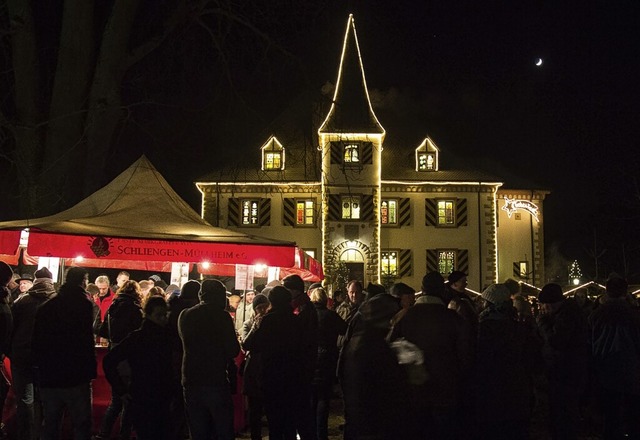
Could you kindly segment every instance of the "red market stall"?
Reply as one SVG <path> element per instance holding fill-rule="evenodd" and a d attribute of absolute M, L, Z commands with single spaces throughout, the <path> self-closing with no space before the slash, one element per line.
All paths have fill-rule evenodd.
<path fill-rule="evenodd" d="M 261 265 L 293 268 L 296 261 L 296 243 L 270 239 L 212 226 L 204 220 L 174 191 L 146 157 L 142 156 L 109 184 L 67 210 L 47 217 L 0 222 L 0 252 L 5 262 L 16 265 L 20 255 L 20 247 L 24 248 L 24 257 L 55 257 L 66 259 L 66 265 L 117 268 L 140 268 L 165 271 L 173 263 L 195 263 Z M 109 390 L 100 367 L 99 376 L 94 385 L 94 423 L 98 423 L 109 399 Z M 9 404 L 4 408 L 9 411 L 13 405 Z M 98 359 L 105 354 L 100 351 Z"/>

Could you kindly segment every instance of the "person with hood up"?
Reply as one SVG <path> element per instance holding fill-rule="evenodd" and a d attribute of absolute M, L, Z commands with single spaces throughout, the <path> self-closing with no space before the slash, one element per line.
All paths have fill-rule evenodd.
<path fill-rule="evenodd" d="M 34 407 L 40 403 L 34 385 L 33 368 L 32 339 L 36 313 L 38 307 L 56 294 L 51 273 L 47 268 L 43 267 L 35 272 L 35 278 L 32 288 L 19 297 L 12 305 L 12 310 L 14 326 L 11 342 L 11 351 L 9 355 L 11 362 L 11 371 L 13 382 L 13 387 L 16 398 L 17 408 L 16 412 L 18 437 L 27 439 L 39 437 L 40 421 L 36 417 L 42 413 L 39 408 Z"/>
<path fill-rule="evenodd" d="M 354 332 L 350 341 L 343 350 L 343 365 L 341 381 L 344 395 L 345 411 L 345 432 L 344 436 L 345 440 L 364 439 L 400 439 L 407 438 L 403 430 L 407 424 L 403 417 L 408 408 L 405 406 L 406 384 L 403 371 L 394 352 L 385 339 L 391 326 L 391 319 L 400 309 L 398 300 L 384 292 L 367 301 L 360 307 L 361 324 Z"/>
<path fill-rule="evenodd" d="M 252 302 L 252 307 L 254 311 L 250 319 L 245 321 L 241 336 L 242 346 L 246 353 L 244 370 L 243 372 L 242 393 L 247 397 L 250 434 L 252 440 L 262 440 L 262 424 L 261 420 L 264 413 L 264 400 L 261 381 L 262 369 L 262 361 L 259 353 L 254 353 L 248 350 L 245 344 L 250 337 L 252 333 L 258 329 L 261 321 L 267 312 L 270 306 L 268 298 L 265 294 L 260 293 L 256 295 Z M 267 288 L 262 291 L 268 293 L 272 288 Z"/>
<path fill-rule="evenodd" d="M 199 295 L 200 303 L 181 312 L 178 321 L 178 330 L 184 349 L 182 368 L 182 381 L 187 418 L 192 440 L 207 440 L 214 438 L 221 440 L 234 440 L 233 405 L 227 367 L 230 361 L 238 355 L 240 348 L 231 316 L 225 311 L 226 301 L 226 287 L 218 280 L 208 279 L 203 281 Z"/>
<path fill-rule="evenodd" d="M 533 394 L 533 369 L 539 352 L 540 346 L 531 326 L 517 319 L 517 313 L 512 304 L 509 289 L 503 284 L 492 284 L 481 293 L 486 306 L 479 316 L 477 355 L 474 378 L 477 385 L 477 399 L 475 409 L 478 436 L 478 440 L 503 439 L 524 439 L 529 437 L 529 424 Z"/>

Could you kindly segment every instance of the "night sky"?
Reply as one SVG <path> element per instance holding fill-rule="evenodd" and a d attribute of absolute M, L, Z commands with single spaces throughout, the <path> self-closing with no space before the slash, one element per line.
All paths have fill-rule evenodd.
<path fill-rule="evenodd" d="M 242 19 L 229 22 L 212 15 L 177 30 L 165 43 L 126 74 L 122 90 L 129 112 L 119 131 L 109 168 L 115 176 L 144 152 L 184 199 L 199 211 L 200 196 L 192 182 L 215 169 L 244 160 L 248 153 L 255 154 L 270 134 L 286 124 L 299 124 L 310 136 L 318 129 L 312 118 L 312 104 L 327 98 L 321 91 L 324 84 L 335 81 L 347 15 L 353 12 L 367 78 L 377 115 L 388 133 L 387 142 L 413 149 L 429 134 L 443 152 L 442 168 L 478 167 L 504 178 L 508 187 L 524 187 L 551 190 L 545 204 L 547 262 L 554 267 L 547 275 L 558 273 L 576 258 L 587 276 L 596 275 L 592 258 L 595 236 L 600 257 L 599 277 L 616 270 L 640 282 L 640 183 L 638 179 L 640 120 L 638 105 L 640 101 L 640 6 L 634 1 L 545 2 L 541 1 L 493 2 L 450 1 L 428 2 L 366 1 L 339 2 L 331 1 L 293 2 L 276 0 L 269 2 L 240 2 L 232 12 Z M 143 7 L 134 39 L 154 31 L 153 23 L 170 1 L 148 1 Z"/>

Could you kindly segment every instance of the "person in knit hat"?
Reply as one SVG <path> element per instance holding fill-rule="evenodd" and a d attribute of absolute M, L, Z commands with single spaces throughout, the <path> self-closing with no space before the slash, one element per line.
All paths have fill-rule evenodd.
<path fill-rule="evenodd" d="M 471 371 L 473 354 L 468 325 L 455 311 L 447 308 L 444 281 L 442 275 L 437 272 L 430 272 L 423 277 L 422 286 L 423 294 L 409 310 L 396 326 L 390 336 L 391 342 L 402 337 L 422 350 L 425 360 L 425 367 L 431 378 L 425 384 L 411 385 L 408 396 L 409 404 L 409 414 L 407 422 L 410 428 L 410 438 L 451 438 L 459 427 L 457 413 L 463 380 Z M 424 420 L 434 420 L 425 424 Z"/>
<path fill-rule="evenodd" d="M 90 438 L 92 430 L 91 391 L 91 381 L 97 377 L 97 367 L 93 329 L 94 314 L 92 302 L 88 298 L 84 289 L 89 278 L 86 268 L 72 267 L 66 273 L 65 281 L 56 295 L 40 305 L 36 310 L 31 348 L 32 348 L 34 369 L 37 375 L 43 411 L 42 438 L 59 438 L 62 413 L 61 402 L 65 402 L 68 412 L 71 416 L 74 432 L 77 438 Z"/>
<path fill-rule="evenodd" d="M 606 282 L 606 293 L 603 303 L 594 310 L 588 319 L 590 332 L 591 358 L 597 390 L 597 400 L 603 411 L 603 438 L 640 438 L 640 423 L 638 419 L 638 410 L 640 406 L 640 353 L 640 311 L 629 300 L 627 280 L 614 273 Z"/>
<path fill-rule="evenodd" d="M 545 371 L 549 385 L 549 421 L 552 438 L 576 438 L 579 427 L 579 405 L 580 397 L 586 385 L 587 375 L 588 347 L 587 343 L 588 331 L 586 319 L 575 299 L 564 297 L 561 286 L 554 283 L 544 285 L 539 295 L 540 313 L 537 320 L 538 331 L 543 343 L 542 352 L 545 363 Z"/>
<path fill-rule="evenodd" d="M 291 291 L 284 287 L 277 285 L 269 290 L 268 297 L 271 307 L 262 320 L 255 324 L 251 332 L 243 342 L 243 347 L 250 352 L 252 356 L 259 353 L 262 369 L 261 384 L 264 395 L 264 407 L 267 418 L 269 430 L 269 437 L 274 439 L 295 438 L 296 422 L 298 411 L 295 407 L 299 400 L 299 390 L 303 383 L 302 361 L 304 341 L 301 322 L 293 313 L 291 305 Z"/>
<path fill-rule="evenodd" d="M 41 424 L 41 420 L 36 419 L 36 415 L 34 397 L 33 357 L 31 347 L 36 311 L 39 306 L 56 294 L 51 272 L 44 267 L 35 272 L 35 279 L 32 287 L 16 299 L 12 305 L 13 323 L 13 331 L 11 341 L 11 351 L 8 356 L 11 360 L 11 370 L 13 382 L 13 389 L 16 396 L 17 410 L 17 422 L 18 438 L 32 438 L 38 431 L 33 428 Z"/>
<path fill-rule="evenodd" d="M 172 411 L 171 419 L 172 421 L 170 438 L 178 438 L 184 434 L 188 434 L 188 430 L 186 420 L 184 408 L 184 399 L 182 389 L 179 385 L 181 380 L 181 372 L 183 357 L 183 346 L 178 331 L 178 319 L 181 312 L 195 306 L 200 302 L 198 297 L 201 287 L 200 281 L 194 280 L 189 280 L 182 287 L 179 295 L 173 296 L 168 300 L 169 310 L 169 316 L 167 327 L 171 349 L 172 365 L 172 372 L 174 375 L 174 382 L 178 385 L 174 390 L 171 407 Z"/>
<path fill-rule="evenodd" d="M 300 323 L 303 341 L 302 346 L 302 362 L 298 369 L 302 375 L 302 381 L 297 393 L 298 401 L 295 406 L 294 423 L 301 438 L 311 438 L 315 435 L 314 428 L 314 414 L 311 406 L 312 398 L 312 382 L 316 366 L 318 345 L 318 317 L 315 309 L 305 291 L 304 282 L 300 276 L 294 274 L 283 278 L 283 286 L 291 292 L 291 306 Z"/>

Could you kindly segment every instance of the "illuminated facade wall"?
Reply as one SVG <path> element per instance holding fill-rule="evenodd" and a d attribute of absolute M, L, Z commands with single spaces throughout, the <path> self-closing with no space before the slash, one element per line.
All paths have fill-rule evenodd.
<path fill-rule="evenodd" d="M 479 291 L 491 283 L 511 278 L 540 284 L 544 279 L 542 203 L 546 193 L 503 189 L 501 179 L 478 170 L 454 170 L 440 162 L 439 147 L 428 137 L 412 146 L 385 145 L 386 132 L 375 115 L 369 99 L 353 18 L 349 17 L 343 45 L 335 91 L 330 109 L 318 129 L 315 163 L 321 164 L 318 178 L 309 178 L 308 169 L 300 169 L 311 153 L 296 156 L 295 151 L 305 147 L 289 144 L 271 136 L 261 148 L 261 157 L 241 172 L 220 173 L 201 180 L 197 185 L 202 194 L 202 216 L 214 225 L 266 237 L 294 241 L 323 263 L 324 271 L 331 283 L 346 271 L 366 284 L 403 282 L 419 290 L 423 276 L 428 272 L 438 270 L 446 277 L 451 270 L 461 270 L 468 274 L 469 288 Z M 502 208 L 505 196 L 519 201 L 511 217 Z M 539 221 L 531 221 L 524 201 L 533 202 L 538 208 Z M 514 275 L 514 263 L 524 270 Z"/>

